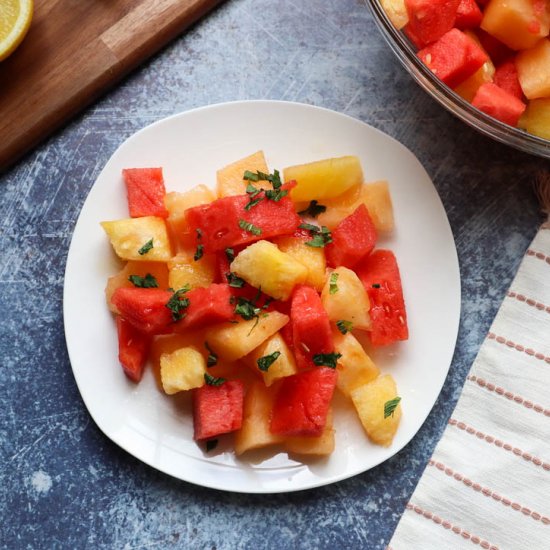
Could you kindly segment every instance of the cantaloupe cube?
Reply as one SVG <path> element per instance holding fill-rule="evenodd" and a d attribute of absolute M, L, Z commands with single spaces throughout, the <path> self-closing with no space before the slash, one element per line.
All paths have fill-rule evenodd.
<path fill-rule="evenodd" d="M 258 373 L 260 373 L 266 386 L 270 386 L 278 379 L 293 375 L 297 372 L 296 362 L 292 353 L 285 341 L 278 331 L 259 346 L 250 354 L 246 358 L 246 362 Z M 267 370 L 261 370 L 258 364 L 258 360 L 277 353 L 278 355 L 274 362 L 269 366 Z"/>
<path fill-rule="evenodd" d="M 409 21 L 409 17 L 407 11 L 404 0 L 381 0 L 382 6 L 388 17 L 394 26 L 399 30 L 406 26 Z"/>
<path fill-rule="evenodd" d="M 333 419 L 332 408 L 330 408 L 327 417 L 325 427 L 321 435 L 317 437 L 310 437 L 300 436 L 286 437 L 284 441 L 284 447 L 287 452 L 297 454 L 319 456 L 325 456 L 329 455 L 334 451 L 335 445 L 335 431 L 333 427 Z"/>
<path fill-rule="evenodd" d="M 169 354 L 163 354 L 160 358 L 160 372 L 162 385 L 165 392 L 170 395 L 183 391 L 201 387 L 205 382 L 204 374 L 207 372 L 206 362 L 202 354 L 195 347 L 185 347 L 176 350 Z"/>
<path fill-rule="evenodd" d="M 321 300 L 330 320 L 334 322 L 342 320 L 351 322 L 354 329 L 369 330 L 373 327 L 369 313 L 370 307 L 370 302 L 364 286 L 354 271 L 342 266 L 340 266 L 327 275 L 326 281 L 321 294 Z"/>
<path fill-rule="evenodd" d="M 535 9 L 533 0 L 491 0 L 485 8 L 481 28 L 513 50 L 521 50 L 533 47 L 539 39 L 548 35 L 550 27 L 550 15 L 548 8 L 541 10 Z"/>
<path fill-rule="evenodd" d="M 550 39 L 542 39 L 535 46 L 529 49 L 518 53 L 515 60 L 519 81 L 524 94 L 528 99 L 532 99 L 550 97 Z"/>
<path fill-rule="evenodd" d="M 175 247 L 177 252 L 190 252 L 195 246 L 195 236 L 189 230 L 186 219 L 185 210 L 192 207 L 212 202 L 216 197 L 213 191 L 206 186 L 201 184 L 185 192 L 170 192 L 165 195 L 164 202 L 169 214 L 166 221 L 170 237 Z"/>
<path fill-rule="evenodd" d="M 229 361 L 235 361 L 247 355 L 264 342 L 268 338 L 280 330 L 289 320 L 288 316 L 276 311 L 266 313 L 260 312 L 258 317 L 253 319 L 240 321 L 236 323 L 225 323 L 212 327 L 206 331 L 205 339 L 222 360 Z"/>
<path fill-rule="evenodd" d="M 258 381 L 251 384 L 245 395 L 243 413 L 243 419 L 241 428 L 235 433 L 235 453 L 238 456 L 249 450 L 258 449 L 282 442 L 282 437 L 271 433 L 270 428 L 271 413 L 276 393 L 275 387 L 267 388 L 262 382 Z"/>
<path fill-rule="evenodd" d="M 363 171 L 359 160 L 355 155 L 337 158 L 331 158 L 285 168 L 283 172 L 285 183 L 294 180 L 298 183 L 291 193 L 292 201 L 297 202 L 316 200 L 320 202 L 327 198 L 337 197 L 355 185 L 363 183 Z"/>
<path fill-rule="evenodd" d="M 323 247 L 319 248 L 308 246 L 302 238 L 290 236 L 282 236 L 274 239 L 273 241 L 281 251 L 287 254 L 305 266 L 308 271 L 307 276 L 304 283 L 321 292 L 325 281 L 326 261 Z"/>
<path fill-rule="evenodd" d="M 228 196 L 239 195 L 245 195 L 248 181 L 243 180 L 243 176 L 246 171 L 268 173 L 268 167 L 262 150 L 256 153 L 232 163 L 217 171 L 217 193 L 219 198 Z M 260 187 L 271 188 L 272 186 L 266 181 L 262 181 Z"/>
<path fill-rule="evenodd" d="M 364 184 L 362 188 L 361 201 L 367 207 L 370 216 L 376 228 L 377 232 L 382 233 L 388 233 L 392 231 L 394 227 L 394 222 L 393 207 L 390 194 L 389 183 L 384 180 Z"/>
<path fill-rule="evenodd" d="M 327 210 L 316 218 L 320 225 L 324 225 L 332 230 L 345 218 L 354 212 L 358 206 L 364 203 L 366 207 L 378 233 L 388 233 L 393 230 L 394 224 L 393 208 L 388 181 L 379 181 L 366 183 L 360 186 L 351 188 L 348 192 L 336 198 L 324 201 L 323 204 L 327 206 Z"/>
<path fill-rule="evenodd" d="M 544 98 L 542 99 L 535 99 L 530 101 L 527 107 L 527 109 L 522 120 L 523 127 L 530 133 L 545 139 L 550 139 L 550 98 Z"/>
<path fill-rule="evenodd" d="M 111 297 L 116 289 L 122 287 L 129 287 L 136 286 L 128 278 L 133 275 L 144 278 L 148 275 L 152 275 L 157 282 L 159 288 L 164 289 L 168 288 L 168 271 L 167 264 L 160 262 L 145 262 L 129 261 L 124 266 L 117 274 L 108 278 L 107 284 L 105 290 L 105 294 L 108 307 L 113 313 L 118 313 L 117 309 L 111 302 Z"/>
<path fill-rule="evenodd" d="M 325 198 L 322 203 L 324 205 L 328 207 L 349 207 L 351 208 L 356 207 L 361 197 L 363 186 L 367 184 L 364 182 L 360 182 L 350 187 L 343 193 L 335 197 L 329 198 Z"/>
<path fill-rule="evenodd" d="M 386 404 L 398 397 L 395 381 L 391 375 L 384 375 L 375 379 L 375 380 L 357 388 L 351 392 L 351 397 L 357 411 L 362 424 L 370 440 L 375 443 L 386 447 L 390 445 L 397 430 L 401 416 L 401 406 L 399 403 L 393 413 L 385 418 Z"/>
<path fill-rule="evenodd" d="M 216 273 L 216 263 L 214 255 L 204 255 L 198 260 L 194 260 L 193 256 L 184 253 L 180 253 L 168 261 L 167 265 L 169 270 L 169 287 L 175 289 L 179 289 L 188 284 L 190 288 L 207 287 L 213 283 Z"/>
<path fill-rule="evenodd" d="M 363 347 L 357 339 L 350 332 L 343 334 L 336 328 L 333 332 L 335 352 L 341 354 L 337 366 L 338 373 L 337 384 L 338 389 L 345 395 L 350 397 L 353 390 L 372 381 L 378 377 L 380 372 Z"/>
<path fill-rule="evenodd" d="M 164 219 L 152 216 L 130 218 L 113 221 L 105 221 L 100 223 L 107 234 L 116 253 L 122 260 L 149 261 L 167 261 L 172 257 L 171 247 Z M 148 245 L 152 241 L 152 248 Z"/>
<path fill-rule="evenodd" d="M 256 288 L 261 288 L 262 292 L 276 299 L 287 300 L 292 292 L 295 285 L 304 283 L 308 275 L 308 268 L 288 254 L 283 252 L 274 244 L 268 241 L 262 240 L 252 244 L 239 253 L 231 264 L 231 271 Z"/>

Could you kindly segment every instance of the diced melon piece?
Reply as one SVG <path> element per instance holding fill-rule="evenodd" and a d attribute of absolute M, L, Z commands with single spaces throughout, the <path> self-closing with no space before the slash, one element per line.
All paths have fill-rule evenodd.
<path fill-rule="evenodd" d="M 530 101 L 522 121 L 523 127 L 530 133 L 545 139 L 550 139 L 550 98 L 544 98 L 542 99 L 535 99 Z"/>
<path fill-rule="evenodd" d="M 123 179 L 126 187 L 128 204 L 130 216 L 134 218 L 144 216 L 158 216 L 166 219 L 168 213 L 164 204 L 164 198 L 166 193 L 165 188 L 162 168 L 157 167 L 145 168 L 127 168 L 122 170 Z"/>
<path fill-rule="evenodd" d="M 460 29 L 473 29 L 478 27 L 482 20 L 483 15 L 476 1 L 477 0 L 460 0 L 457 9 L 455 22 L 455 26 Z"/>
<path fill-rule="evenodd" d="M 344 395 L 350 397 L 352 391 L 358 387 L 366 384 L 377 378 L 379 374 L 379 370 L 368 355 L 360 342 L 349 332 L 343 335 L 339 330 L 335 329 L 333 333 L 334 339 L 335 352 L 342 354 L 338 361 L 337 369 L 338 371 L 337 386 Z"/>
<path fill-rule="evenodd" d="M 355 185 L 363 183 L 363 173 L 359 159 L 355 156 L 345 156 L 345 157 L 326 159 L 285 168 L 283 172 L 285 183 L 294 180 L 297 184 L 291 193 L 292 201 L 297 202 L 315 200 L 321 202 L 325 199 L 340 195 Z"/>
<path fill-rule="evenodd" d="M 335 431 L 333 427 L 332 408 L 328 410 L 326 424 L 321 435 L 316 437 L 306 436 L 296 436 L 286 437 L 284 441 L 284 447 L 287 452 L 297 454 L 319 456 L 325 456 L 329 455 L 334 451 L 335 445 Z"/>
<path fill-rule="evenodd" d="M 326 282 L 321 294 L 321 300 L 330 320 L 334 322 L 341 320 L 352 322 L 353 328 L 363 330 L 370 330 L 372 325 L 369 313 L 370 303 L 367 293 L 362 283 L 354 271 L 342 266 L 333 270 L 331 274 L 327 276 Z"/>
<path fill-rule="evenodd" d="M 404 0 L 381 0 L 382 6 L 388 17 L 394 26 L 399 30 L 403 28 L 408 23 L 409 19 L 407 11 Z"/>
<path fill-rule="evenodd" d="M 476 41 L 469 35 L 457 29 L 453 28 L 436 41 L 420 50 L 417 55 L 436 76 L 451 88 L 455 88 L 481 68 L 488 59 L 488 55 Z"/>
<path fill-rule="evenodd" d="M 243 382 L 239 380 L 228 380 L 219 385 L 213 385 L 205 384 L 193 391 L 193 415 L 194 437 L 195 441 L 202 441 L 238 430 L 242 427 L 245 388 Z"/>
<path fill-rule="evenodd" d="M 304 283 L 314 288 L 320 292 L 325 282 L 326 261 L 323 248 L 319 248 L 308 246 L 304 240 L 298 237 L 292 236 L 275 237 L 274 242 L 281 251 L 289 255 L 302 264 L 307 268 L 308 273 Z"/>
<path fill-rule="evenodd" d="M 169 287 L 175 289 L 179 289 L 188 284 L 190 288 L 207 287 L 214 282 L 216 274 L 216 261 L 214 255 L 204 255 L 198 260 L 194 260 L 193 256 L 188 255 L 184 253 L 180 253 L 168 261 L 169 277 Z"/>
<path fill-rule="evenodd" d="M 515 63 L 515 59 L 510 59 L 500 64 L 496 69 L 493 80 L 496 85 L 515 96 L 515 97 L 523 101 L 524 94 L 519 81 L 517 68 Z"/>
<path fill-rule="evenodd" d="M 271 433 L 270 428 L 271 413 L 276 393 L 275 388 L 268 388 L 260 381 L 251 384 L 245 395 L 242 427 L 235 433 L 235 453 L 238 456 L 249 450 L 261 448 L 282 442 L 282 437 Z"/>
<path fill-rule="evenodd" d="M 286 436 L 298 436 L 317 437 L 322 435 L 327 422 L 327 417 L 336 384 L 337 374 L 334 368 L 322 367 L 317 367 L 283 379 L 273 406 L 270 428 L 272 432 Z"/>
<path fill-rule="evenodd" d="M 426 46 L 436 41 L 453 28 L 455 21 L 460 0 L 405 0 L 405 3 L 409 17 L 409 22 L 406 29 L 407 34 L 416 45 L 421 48 Z"/>
<path fill-rule="evenodd" d="M 401 406 L 399 403 L 393 413 L 385 418 L 385 408 L 387 403 L 397 397 L 397 390 L 395 382 L 391 375 L 383 375 L 371 382 L 357 388 L 351 392 L 351 397 L 357 411 L 362 424 L 368 436 L 372 442 L 386 447 L 390 445 L 397 430 L 401 416 Z"/>
<path fill-rule="evenodd" d="M 298 284 L 304 283 L 308 275 L 308 268 L 288 254 L 283 252 L 274 244 L 268 241 L 262 240 L 252 244 L 239 253 L 231 264 L 231 271 L 256 288 L 261 288 L 262 292 L 276 299 L 287 300 L 292 292 L 293 288 Z"/>
<path fill-rule="evenodd" d="M 295 374 L 297 371 L 296 363 L 292 352 L 279 332 L 277 332 L 258 347 L 246 358 L 249 365 L 257 372 L 261 373 L 266 386 L 270 386 L 278 379 Z M 269 366 L 267 370 L 262 371 L 259 367 L 258 360 L 267 356 L 273 356 L 273 354 L 278 354 L 274 362 Z"/>
<path fill-rule="evenodd" d="M 379 181 L 367 183 L 362 187 L 361 197 L 361 201 L 366 207 L 378 233 L 388 233 L 393 230 L 394 224 L 393 207 L 390 194 L 388 181 L 383 180 Z"/>
<path fill-rule="evenodd" d="M 128 279 L 132 275 L 145 278 L 148 275 L 152 275 L 156 280 L 158 284 L 158 288 L 164 289 L 168 288 L 168 273 L 167 264 L 160 262 L 144 262 L 128 261 L 119 273 L 108 278 L 107 284 L 105 290 L 105 294 L 108 307 L 113 313 L 118 313 L 111 301 L 111 297 L 116 289 L 122 287 L 129 287 L 136 286 Z"/>
<path fill-rule="evenodd" d="M 289 320 L 288 316 L 276 311 L 266 313 L 259 313 L 259 317 L 245 321 L 241 321 L 237 323 L 226 323 L 218 325 L 207 330 L 206 335 L 206 339 L 213 350 L 222 359 L 228 361 L 235 361 L 247 355 L 260 345 L 268 338 L 280 330 Z"/>
<path fill-rule="evenodd" d="M 388 233 L 393 230 L 394 224 L 393 207 L 390 194 L 388 182 L 382 180 L 380 181 L 366 183 L 361 186 L 352 188 L 346 193 L 338 197 L 323 202 L 327 207 L 326 211 L 317 217 L 319 224 L 326 226 L 331 230 L 354 211 L 359 206 L 364 203 L 366 207 L 378 233 Z"/>
<path fill-rule="evenodd" d="M 492 82 L 495 74 L 495 67 L 491 60 L 489 59 L 471 76 L 454 88 L 455 92 L 467 101 L 471 102 L 480 86 L 488 82 Z"/>
<path fill-rule="evenodd" d="M 546 97 L 550 97 L 550 39 L 542 40 L 532 48 L 518 53 L 515 60 L 515 64 L 517 69 L 519 82 L 524 93 L 528 99 L 533 99 Z"/>
<path fill-rule="evenodd" d="M 160 372 L 162 385 L 165 392 L 170 395 L 186 390 L 201 387 L 205 382 L 204 375 L 206 372 L 206 362 L 202 354 L 195 347 L 185 347 L 176 350 L 169 354 L 163 354 L 160 358 Z"/>
<path fill-rule="evenodd" d="M 170 243 L 164 219 L 152 216 L 130 218 L 113 221 L 105 221 L 100 223 L 107 234 L 116 253 L 122 260 L 149 261 L 168 261 L 172 256 Z M 151 239 L 153 245 L 148 251 L 147 246 Z"/>
<path fill-rule="evenodd" d="M 488 114 L 494 118 L 512 126 L 517 126 L 520 117 L 525 110 L 526 105 L 515 96 L 497 86 L 493 83 L 484 83 L 478 90 L 472 101 L 473 106 Z"/>
<path fill-rule="evenodd" d="M 244 171 L 268 173 L 268 167 L 262 150 L 256 153 L 232 163 L 217 171 L 217 190 L 218 198 L 236 195 L 244 195 L 246 191 L 247 181 L 243 180 Z M 273 186 L 265 181 L 260 186 L 264 188 L 270 188 Z"/>
<path fill-rule="evenodd" d="M 170 192 L 165 195 L 164 202 L 169 214 L 167 220 L 167 225 L 170 236 L 178 252 L 185 251 L 190 251 L 194 248 L 195 236 L 189 230 L 187 223 L 185 211 L 189 208 L 212 202 L 216 197 L 212 190 L 205 185 L 200 184 L 185 192 Z"/>
<path fill-rule="evenodd" d="M 346 207 L 355 208 L 361 196 L 363 186 L 368 184 L 364 182 L 361 182 L 348 188 L 345 192 L 335 197 L 329 198 L 325 198 L 322 202 L 322 204 L 330 208 L 333 207 L 338 207 L 342 208 Z"/>
<path fill-rule="evenodd" d="M 533 47 L 539 39 L 548 35 L 550 27 L 550 20 L 548 8 L 539 11 L 535 9 L 533 0 L 491 0 L 485 8 L 481 28 L 515 51 Z"/>

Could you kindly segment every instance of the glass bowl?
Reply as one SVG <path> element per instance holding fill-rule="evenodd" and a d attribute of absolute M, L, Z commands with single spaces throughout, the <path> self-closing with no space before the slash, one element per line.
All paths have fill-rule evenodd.
<path fill-rule="evenodd" d="M 550 141 L 528 133 L 523 130 L 507 125 L 480 111 L 457 94 L 435 76 L 422 62 L 417 56 L 414 48 L 404 33 L 396 29 L 386 14 L 379 0 L 366 0 L 378 27 L 394 54 L 421 87 L 451 113 L 481 133 L 503 143 L 522 151 L 545 158 L 550 158 Z"/>

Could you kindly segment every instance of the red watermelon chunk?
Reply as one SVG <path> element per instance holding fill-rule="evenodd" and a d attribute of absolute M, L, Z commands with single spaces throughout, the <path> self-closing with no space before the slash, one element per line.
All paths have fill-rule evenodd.
<path fill-rule="evenodd" d="M 518 74 L 514 59 L 509 59 L 496 67 L 496 68 L 493 80 L 494 84 L 501 88 L 520 100 L 524 97 L 522 88 L 519 81 Z"/>
<path fill-rule="evenodd" d="M 244 209 L 251 202 L 248 195 L 240 195 L 220 198 L 211 203 L 187 209 L 186 214 L 191 233 L 197 235 L 197 245 L 202 244 L 205 253 L 215 252 L 264 239 L 268 239 L 280 235 L 292 234 L 301 222 L 288 195 L 277 201 L 264 198 L 258 203 L 248 209 Z M 289 190 L 295 187 L 295 182 L 283 184 L 282 189 Z"/>
<path fill-rule="evenodd" d="M 417 46 L 421 48 L 436 41 L 447 32 L 453 28 L 455 21 L 457 10 L 460 0 L 405 0 L 405 4 L 409 18 L 409 21 L 406 27 L 406 31 Z"/>
<path fill-rule="evenodd" d="M 322 304 L 319 294 L 311 287 L 304 285 L 299 285 L 294 290 L 291 298 L 290 317 L 290 324 L 292 328 L 292 347 L 298 367 L 302 369 L 315 366 L 313 356 L 319 354 L 326 354 L 334 352 L 334 344 L 328 315 Z"/>
<path fill-rule="evenodd" d="M 373 326 L 370 336 L 373 345 L 386 345 L 401 340 L 408 340 L 408 330 L 406 313 L 401 281 L 399 270 L 395 256 L 390 250 L 378 249 L 363 260 L 355 269 L 367 292 L 371 304 L 370 313 Z"/>
<path fill-rule="evenodd" d="M 131 217 L 152 216 L 156 216 L 165 218 L 169 215 L 164 203 L 164 198 L 166 193 L 164 184 L 162 168 L 129 168 L 122 171 L 127 190 L 128 204 Z"/>
<path fill-rule="evenodd" d="M 136 329 L 131 323 L 121 316 L 116 316 L 116 322 L 118 339 L 119 359 L 123 370 L 130 380 L 137 382 L 141 380 L 145 363 L 147 359 L 149 350 L 150 338 Z"/>
<path fill-rule="evenodd" d="M 172 321 L 172 313 L 166 306 L 172 295 L 169 291 L 153 288 L 120 287 L 116 289 L 111 298 L 111 302 L 117 309 L 121 316 L 125 318 L 130 324 L 143 333 L 148 334 L 159 334 L 166 333 Z"/>
<path fill-rule="evenodd" d="M 487 55 L 475 41 L 460 30 L 453 28 L 438 40 L 418 52 L 418 56 L 435 75 L 451 88 L 455 87 L 478 70 L 488 59 Z"/>
<path fill-rule="evenodd" d="M 361 204 L 353 213 L 342 220 L 331 233 L 333 242 L 325 246 L 325 254 L 328 265 L 332 267 L 344 266 L 348 268 L 351 268 L 372 251 L 375 245 L 377 237 L 377 233 L 373 222 L 365 205 Z"/>
<path fill-rule="evenodd" d="M 272 414 L 270 429 L 272 433 L 288 436 L 320 436 L 324 429 L 337 378 L 337 370 L 330 368 L 322 367 L 317 368 L 284 378 L 274 403 Z"/>
<path fill-rule="evenodd" d="M 215 257 L 216 273 L 215 278 L 215 282 L 222 283 L 227 282 L 227 275 L 230 271 L 230 264 L 231 262 L 225 250 L 216 252 Z M 238 254 L 233 250 L 233 258 Z"/>
<path fill-rule="evenodd" d="M 462 30 L 475 28 L 479 26 L 482 20 L 483 15 L 476 1 L 477 0 L 460 0 L 457 8 L 455 24 L 457 28 Z"/>
<path fill-rule="evenodd" d="M 205 385 L 195 390 L 193 395 L 194 440 L 204 440 L 237 430 L 241 428 L 243 415 L 244 385 L 240 380 L 225 381 L 221 386 Z"/>
<path fill-rule="evenodd" d="M 175 324 L 174 329 L 177 332 L 183 332 L 189 329 L 196 329 L 230 320 L 234 317 L 234 307 L 230 302 L 232 295 L 231 290 L 228 284 L 213 284 L 204 288 L 201 287 L 193 289 L 184 295 L 189 301 L 189 305 L 182 312 L 185 316 Z"/>
<path fill-rule="evenodd" d="M 515 96 L 493 83 L 484 83 L 477 91 L 472 101 L 472 105 L 487 114 L 511 126 L 517 126 L 520 117 L 526 108 L 526 104 Z"/>

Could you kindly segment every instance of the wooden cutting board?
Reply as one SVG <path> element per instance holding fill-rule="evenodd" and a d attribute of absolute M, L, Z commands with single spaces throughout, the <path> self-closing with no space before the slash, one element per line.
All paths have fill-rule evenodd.
<path fill-rule="evenodd" d="M 14 54 L 0 64 L 0 171 L 4 170 L 20 157 L 135 67 L 158 50 L 217 4 L 220 0 L 35 0 L 35 10 L 32 25 L 24 41 Z"/>

